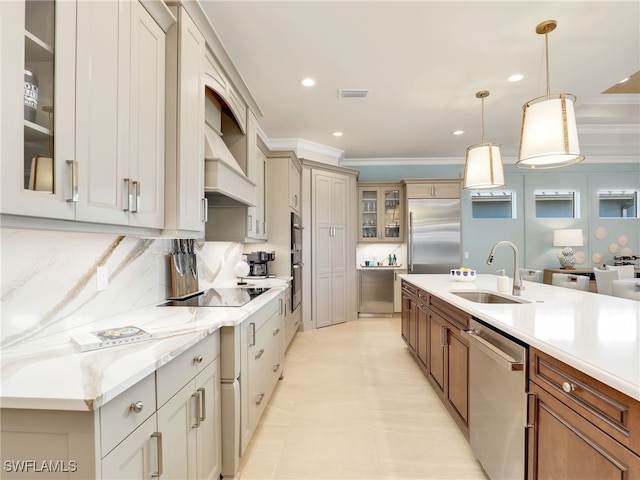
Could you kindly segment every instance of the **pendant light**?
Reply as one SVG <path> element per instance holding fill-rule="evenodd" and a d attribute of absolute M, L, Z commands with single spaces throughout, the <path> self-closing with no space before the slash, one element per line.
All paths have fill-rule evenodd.
<path fill-rule="evenodd" d="M 482 135 L 481 144 L 472 146 L 467 148 L 464 176 L 463 188 L 468 189 L 477 189 L 500 188 L 505 186 L 503 163 L 502 162 L 500 146 L 484 142 L 484 100 L 489 94 L 488 90 L 483 90 L 476 93 L 476 98 L 482 98 L 482 104 L 481 129 Z"/>
<path fill-rule="evenodd" d="M 532 100 L 523 105 L 523 118 L 518 159 L 516 163 L 517 167 L 534 169 L 541 168 L 552 168 L 566 166 L 581 162 L 585 158 L 580 153 L 574 109 L 575 96 L 568 94 L 550 94 L 549 82 L 548 33 L 554 31 L 558 23 L 554 20 L 548 20 L 537 25 L 536 33 L 545 35 L 546 80 L 547 86 L 546 95 Z"/>

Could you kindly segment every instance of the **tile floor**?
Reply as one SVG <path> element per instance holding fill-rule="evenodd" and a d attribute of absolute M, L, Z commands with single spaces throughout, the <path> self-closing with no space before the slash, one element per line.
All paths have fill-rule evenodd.
<path fill-rule="evenodd" d="M 252 440 L 240 462 L 240 480 L 271 479 L 463 479 L 486 480 L 466 441 L 417 366 L 400 338 L 400 318 L 360 318 L 351 322 L 297 334 L 286 353 L 284 377 L 278 384 Z"/>

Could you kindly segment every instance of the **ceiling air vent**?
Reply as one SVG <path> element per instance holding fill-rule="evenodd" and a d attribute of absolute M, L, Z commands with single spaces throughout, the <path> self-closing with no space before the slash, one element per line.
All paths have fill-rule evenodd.
<path fill-rule="evenodd" d="M 371 93 L 371 89 L 339 89 L 339 98 L 365 98 L 369 97 Z"/>

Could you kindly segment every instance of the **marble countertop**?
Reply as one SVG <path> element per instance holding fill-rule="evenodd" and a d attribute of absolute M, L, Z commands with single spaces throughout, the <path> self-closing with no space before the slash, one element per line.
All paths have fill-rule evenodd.
<path fill-rule="evenodd" d="M 92 325 L 92 330 L 135 324 L 153 333 L 153 339 L 124 346 L 112 347 L 80 353 L 70 341 L 70 334 L 88 331 L 86 327 L 61 333 L 6 349 L 1 351 L 0 402 L 2 408 L 40 409 L 86 411 L 96 410 L 103 405 L 221 327 L 237 325 L 261 308 L 288 286 L 288 279 L 251 280 L 256 286 L 271 287 L 268 291 L 241 307 L 166 307 L 150 306 L 101 320 Z M 236 284 L 227 284 L 219 287 L 230 287 Z"/>
<path fill-rule="evenodd" d="M 552 356 L 635 399 L 640 401 L 640 302 L 621 298 L 524 281 L 525 289 L 519 298 L 529 302 L 521 304 L 480 304 L 458 297 L 452 292 L 470 290 L 497 292 L 497 276 L 482 274 L 473 282 L 454 282 L 449 275 L 401 274 L 401 278 L 467 312 L 493 326 Z"/>

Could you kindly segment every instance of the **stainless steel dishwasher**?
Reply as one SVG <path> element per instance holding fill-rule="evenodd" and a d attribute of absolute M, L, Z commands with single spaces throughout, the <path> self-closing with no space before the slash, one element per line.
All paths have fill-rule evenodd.
<path fill-rule="evenodd" d="M 394 272 L 392 268 L 373 268 L 358 270 L 358 300 L 358 316 L 393 316 L 394 310 Z"/>
<path fill-rule="evenodd" d="M 527 346 L 477 320 L 472 318 L 469 330 L 462 332 L 470 341 L 469 369 L 469 427 L 471 447 L 476 457 L 491 480 L 512 480 L 525 478 L 526 459 L 526 380 Z"/>

